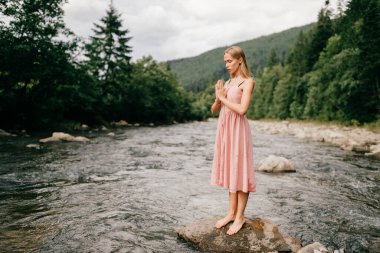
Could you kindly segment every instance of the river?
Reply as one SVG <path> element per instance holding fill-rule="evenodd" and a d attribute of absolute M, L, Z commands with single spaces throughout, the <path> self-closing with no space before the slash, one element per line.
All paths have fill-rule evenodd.
<path fill-rule="evenodd" d="M 12 137 L 0 139 L 0 252 L 197 252 L 197 250 L 177 238 L 175 229 L 202 218 L 225 214 L 228 209 L 228 191 L 210 185 L 210 178 L 216 122 L 213 118 L 207 121 L 156 127 L 132 127 L 115 130 L 115 137 L 108 137 L 105 132 L 82 133 L 92 140 L 87 143 L 48 143 L 37 149 L 26 148 L 26 144 L 33 143 L 50 134 L 27 137 Z M 380 162 L 357 153 L 345 151 L 331 145 L 298 139 L 290 136 L 270 135 L 257 131 L 251 121 L 253 137 L 255 166 L 263 159 L 271 154 L 285 157 L 295 164 L 297 172 L 288 174 L 274 174 L 256 173 L 257 192 L 251 194 L 246 211 L 246 217 L 260 217 L 268 219 L 279 226 L 280 230 L 306 244 L 318 241 L 335 249 L 344 248 L 349 252 L 380 252 L 380 189 L 379 174 Z"/>

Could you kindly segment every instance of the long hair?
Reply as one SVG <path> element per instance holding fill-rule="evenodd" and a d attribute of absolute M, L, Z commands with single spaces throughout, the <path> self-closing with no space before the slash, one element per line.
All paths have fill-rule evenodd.
<path fill-rule="evenodd" d="M 248 78 L 253 76 L 249 70 L 246 60 L 245 54 L 243 50 L 240 47 L 236 46 L 232 46 L 230 47 L 224 51 L 224 54 L 228 53 L 231 57 L 235 59 L 239 59 L 242 58 L 243 60 L 242 64 L 239 65 L 238 74 L 242 75 L 244 78 Z"/>

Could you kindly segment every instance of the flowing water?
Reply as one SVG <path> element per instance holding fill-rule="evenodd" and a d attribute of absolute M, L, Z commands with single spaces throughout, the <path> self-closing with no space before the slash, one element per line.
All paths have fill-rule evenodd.
<path fill-rule="evenodd" d="M 198 251 L 177 238 L 175 229 L 202 218 L 226 213 L 228 206 L 228 192 L 224 189 L 211 186 L 210 180 L 216 120 L 157 127 L 133 127 L 117 130 L 114 137 L 108 137 L 106 133 L 84 134 L 92 140 L 87 143 L 48 143 L 37 149 L 26 148 L 26 144 L 36 143 L 41 136 L 4 138 L 0 140 L 0 252 L 196 252 Z M 300 240 L 304 244 L 318 241 L 335 249 L 344 248 L 349 252 L 379 252 L 380 242 L 380 189 L 379 174 L 380 162 L 365 157 L 361 154 L 344 151 L 330 145 L 297 139 L 289 136 L 271 135 L 258 132 L 251 122 L 254 144 L 254 155 L 255 165 L 270 154 L 286 157 L 295 164 L 297 172 L 289 174 L 275 174 L 256 173 L 258 191 L 250 196 L 245 216 L 267 218 L 279 226 L 280 230 Z"/>

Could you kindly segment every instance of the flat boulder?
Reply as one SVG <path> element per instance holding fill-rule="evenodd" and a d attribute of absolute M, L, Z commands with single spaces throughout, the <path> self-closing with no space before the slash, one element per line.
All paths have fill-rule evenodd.
<path fill-rule="evenodd" d="M 61 141 L 70 141 L 81 142 L 85 142 L 89 141 L 89 139 L 85 137 L 79 136 L 76 137 L 66 133 L 60 132 L 54 132 L 51 137 L 40 139 L 39 142 L 43 143 Z"/>
<path fill-rule="evenodd" d="M 258 252 L 296 252 L 301 248 L 301 244 L 297 239 L 291 238 L 281 234 L 277 226 L 265 219 L 257 218 L 247 221 L 238 233 L 230 236 L 226 232 L 232 223 L 231 223 L 220 229 L 214 227 L 215 223 L 222 217 L 210 217 L 196 222 L 185 227 L 177 229 L 178 236 L 203 251 L 212 252 L 249 252 L 253 253 Z"/>
<path fill-rule="evenodd" d="M 296 172 L 296 171 L 293 164 L 287 159 L 286 158 L 272 155 L 270 155 L 259 163 L 259 165 L 257 169 L 257 171 L 268 172 L 274 173 L 289 172 Z"/>

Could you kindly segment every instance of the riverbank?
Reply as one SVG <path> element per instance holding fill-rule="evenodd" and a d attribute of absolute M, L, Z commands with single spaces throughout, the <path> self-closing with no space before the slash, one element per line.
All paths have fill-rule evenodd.
<path fill-rule="evenodd" d="M 305 122 L 297 121 L 298 122 L 289 121 L 260 120 L 251 120 L 257 131 L 272 134 L 282 134 L 291 135 L 297 138 L 308 139 L 316 141 L 329 143 L 338 146 L 343 150 L 352 151 L 363 153 L 366 156 L 372 157 L 376 159 L 380 159 L 380 134 L 363 127 L 356 127 L 333 124 L 326 124 L 310 122 Z"/>

